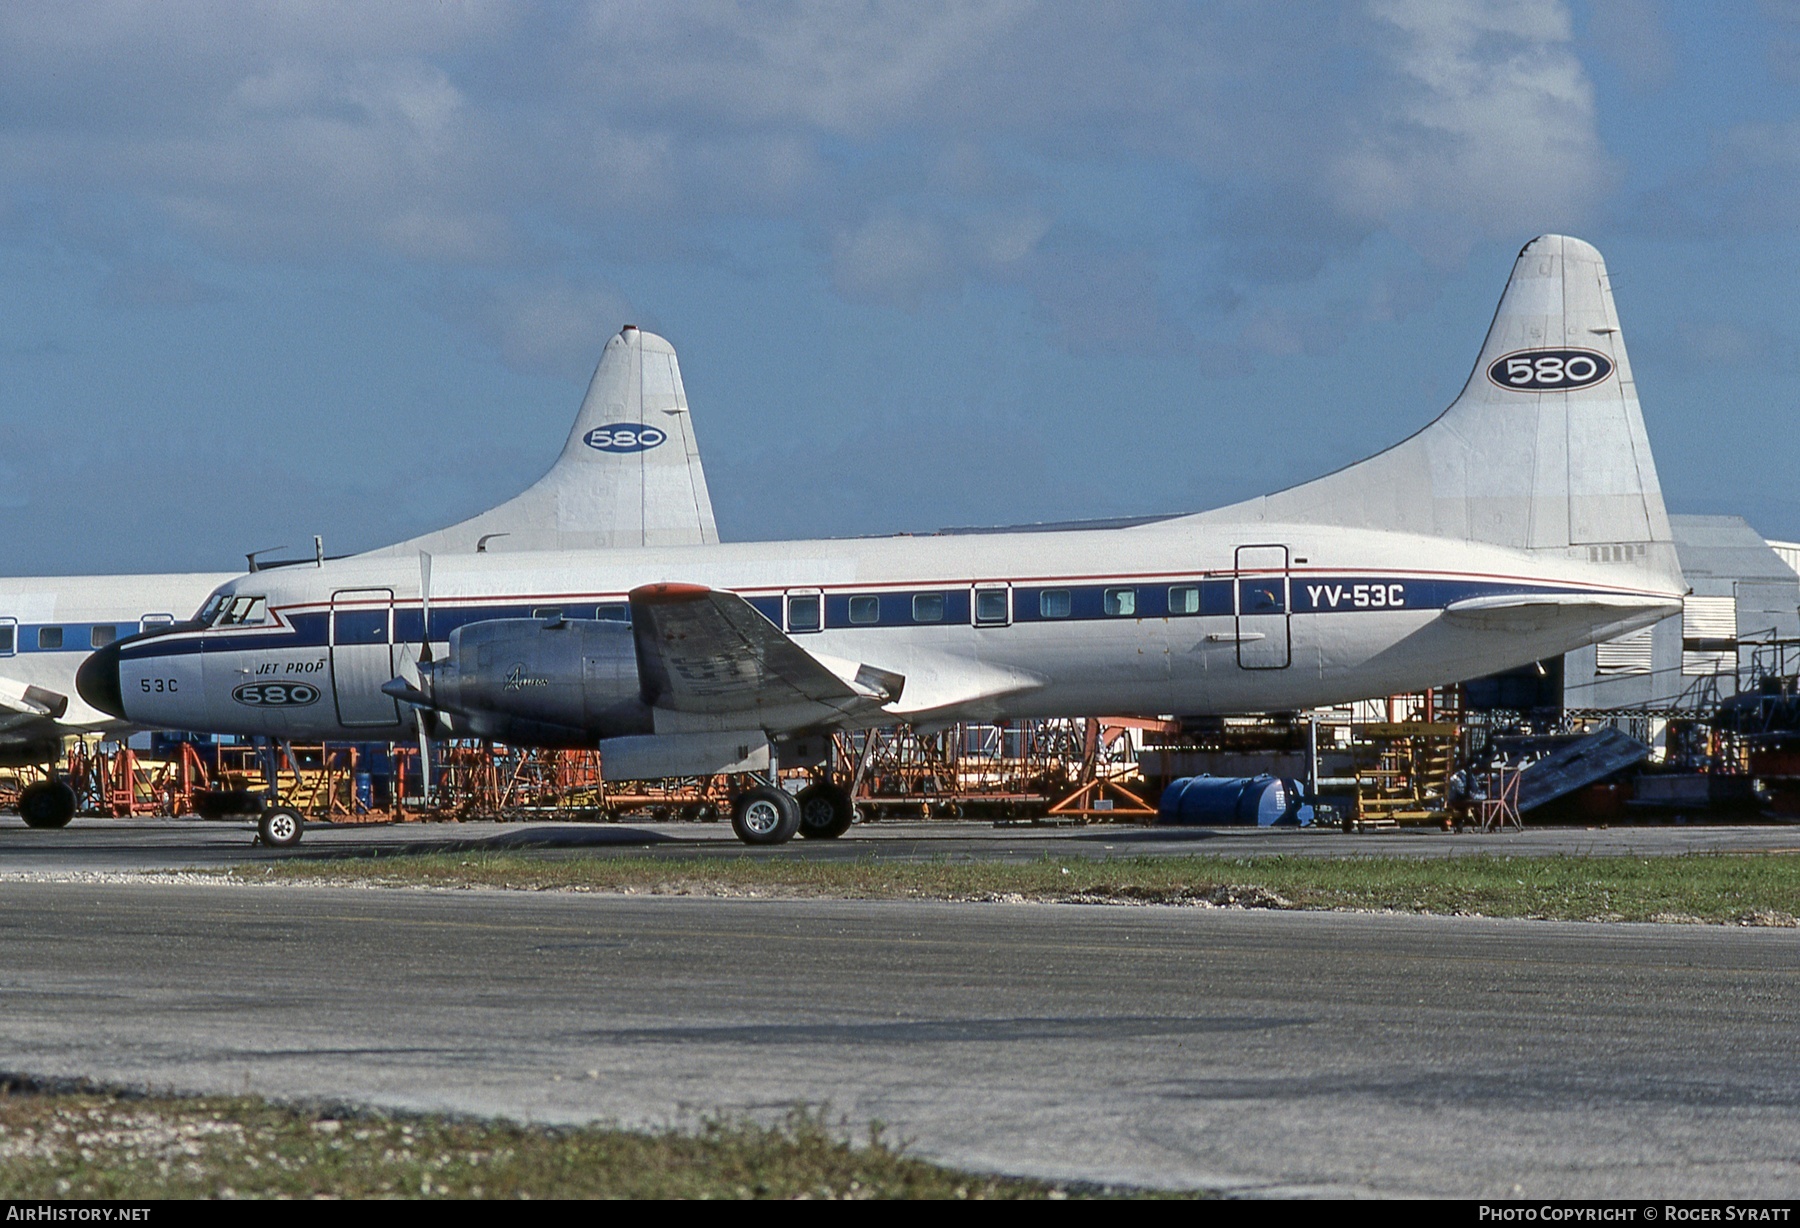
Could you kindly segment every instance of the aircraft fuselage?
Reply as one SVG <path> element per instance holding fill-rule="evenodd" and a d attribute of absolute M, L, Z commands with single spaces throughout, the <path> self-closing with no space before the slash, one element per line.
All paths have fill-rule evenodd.
<path fill-rule="evenodd" d="M 431 638 L 439 657 L 453 628 L 495 618 L 622 617 L 627 594 L 642 585 L 669 582 L 735 591 L 812 654 L 876 666 L 906 678 L 901 697 L 860 723 L 1114 714 L 1213 714 L 1300 709 L 1426 687 L 1515 667 L 1651 623 L 1679 607 L 1675 594 L 1645 589 L 1574 548 L 1566 559 L 1441 538 L 1315 525 L 1217 524 L 1184 517 L 1121 529 L 922 536 L 587 552 L 463 555 L 436 559 L 431 592 Z M 217 591 L 226 598 L 261 597 L 261 622 L 178 631 L 127 644 L 117 653 L 120 700 L 127 718 L 141 724 L 304 739 L 380 739 L 409 736 L 411 711 L 379 690 L 390 678 L 414 676 L 422 631 L 419 570 L 400 558 L 346 560 L 239 577 Z M 1537 615 L 1481 626 L 1445 618 L 1447 606 L 1532 594 L 1592 597 L 1610 613 L 1545 606 Z"/>

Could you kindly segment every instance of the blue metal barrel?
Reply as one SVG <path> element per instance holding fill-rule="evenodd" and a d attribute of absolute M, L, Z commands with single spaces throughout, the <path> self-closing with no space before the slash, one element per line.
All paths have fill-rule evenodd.
<path fill-rule="evenodd" d="M 1159 802 L 1158 825 L 1224 825 L 1265 826 L 1305 823 L 1310 816 L 1302 813 L 1302 791 L 1297 782 L 1267 775 L 1248 778 L 1199 776 L 1174 780 L 1164 791 Z"/>

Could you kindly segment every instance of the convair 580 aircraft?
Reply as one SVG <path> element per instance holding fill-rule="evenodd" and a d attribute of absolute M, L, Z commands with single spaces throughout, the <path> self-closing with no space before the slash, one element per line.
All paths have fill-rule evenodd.
<path fill-rule="evenodd" d="M 628 326 L 608 342 L 560 458 L 538 482 L 511 500 L 456 525 L 361 557 L 415 557 L 420 549 L 473 552 L 717 544 L 717 531 L 674 351 L 663 338 Z M 177 727 L 158 721 L 128 721 L 76 699 L 76 671 L 91 651 L 126 637 L 175 626 L 232 575 L 221 573 L 0 579 L 0 765 L 55 764 L 66 736 L 117 732 L 130 726 Z M 53 828 L 67 823 L 75 811 L 74 791 L 54 777 L 26 788 L 18 806 L 28 825 Z M 220 627 L 258 626 L 261 610 L 213 603 L 210 617 Z"/>
<path fill-rule="evenodd" d="M 416 709 L 440 734 L 491 737 L 519 744 L 599 746 L 610 779 L 772 770 L 776 760 L 808 762 L 832 728 L 1098 713 L 1196 714 L 1298 709 L 1436 685 L 1525 664 L 1652 623 L 1679 608 L 1682 583 L 1605 267 L 1589 244 L 1547 235 L 1522 250 L 1473 373 L 1452 407 L 1419 433 L 1373 458 L 1284 492 L 1214 511 L 1107 528 L 523 554 L 361 559 L 241 577 L 217 590 L 200 625 L 137 638 L 95 652 L 79 677 L 87 701 L 131 721 L 284 737 L 390 737 Z M 848 794 L 821 784 L 790 800 L 770 779 L 735 799 L 736 831 L 752 843 L 842 833 L 850 818 Z"/>

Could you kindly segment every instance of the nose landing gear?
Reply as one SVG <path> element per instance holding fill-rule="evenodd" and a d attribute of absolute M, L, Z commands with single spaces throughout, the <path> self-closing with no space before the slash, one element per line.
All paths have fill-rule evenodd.
<path fill-rule="evenodd" d="M 300 844 L 305 828 L 305 818 L 299 810 L 286 806 L 275 806 L 265 811 L 260 817 L 258 823 L 258 841 L 267 847 L 276 848 L 288 848 Z"/>

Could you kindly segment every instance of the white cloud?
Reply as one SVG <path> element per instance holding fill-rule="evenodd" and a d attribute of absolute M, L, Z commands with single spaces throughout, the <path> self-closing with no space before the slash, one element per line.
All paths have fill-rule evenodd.
<path fill-rule="evenodd" d="M 1398 36 L 1384 41 L 1392 69 L 1375 92 L 1375 110 L 1358 119 L 1359 136 L 1352 148 L 1332 162 L 1331 177 L 1339 203 L 1347 212 L 1387 223 L 1421 210 L 1457 219 L 1490 236 L 1574 221 L 1591 211 L 1611 184 L 1614 171 L 1597 134 L 1593 89 L 1572 47 L 1572 32 L 1566 10 L 1552 0 L 1381 0 L 1372 10 Z"/>
<path fill-rule="evenodd" d="M 609 286 L 579 285 L 562 279 L 546 278 L 448 294 L 453 314 L 466 319 L 494 345 L 506 365 L 521 372 L 553 375 L 583 383 L 592 373 L 608 337 L 626 323 L 642 323 L 628 297 Z"/>
<path fill-rule="evenodd" d="M 832 248 L 834 283 L 847 298 L 917 308 L 928 294 L 948 290 L 957 283 L 948 246 L 938 226 L 925 219 L 883 215 L 835 236 Z"/>
<path fill-rule="evenodd" d="M 968 276 L 987 272 L 1014 280 L 1029 273 L 1018 268 L 1027 262 L 1052 228 L 1048 218 L 1033 208 L 995 209 L 942 219 L 887 212 L 842 228 L 833 236 L 831 254 L 834 286 L 849 299 L 917 309 L 930 297 L 957 291 Z"/>
<path fill-rule="evenodd" d="M 1027 0 L 881 0 L 855 5 L 805 0 L 779 7 L 722 5 L 705 0 L 648 0 L 630 5 L 599 0 L 589 7 L 586 76 L 596 90 L 629 107 L 631 101 L 646 109 L 692 112 L 718 122 L 743 126 L 798 124 L 824 132 L 865 135 L 891 130 L 901 117 L 935 110 L 933 92 L 947 81 L 988 68 L 999 45 L 1042 6 Z"/>
<path fill-rule="evenodd" d="M 197 0 L 64 6 L 25 0 L 0 10 L 0 192 L 39 199 L 71 218 L 96 200 L 129 200 L 134 208 L 95 212 L 127 248 L 160 223 L 206 250 L 263 260 L 394 260 L 542 285 L 582 260 L 629 262 L 672 253 L 712 260 L 720 225 L 768 218 L 795 229 L 845 298 L 915 309 L 976 279 L 1019 288 L 1047 320 L 1073 322 L 1102 300 L 1169 344 L 1186 335 L 1195 304 L 1239 302 L 1267 283 L 1305 281 L 1383 232 L 1435 254 L 1475 237 L 1573 225 L 1603 197 L 1612 177 L 1564 7 L 1555 0 L 1383 0 L 1355 10 L 1322 0 L 1273 13 L 1253 3 L 1199 8 L 1164 0 L 1106 13 L 1065 0 L 726 6 L 692 0 L 588 5 L 260 3 Z M 511 362 L 535 362 L 529 347 L 494 328 Z M 1175 267 L 1184 283 L 1217 282 L 1172 300 L 1165 288 Z"/>

